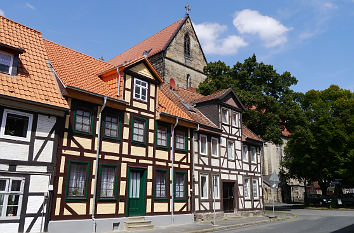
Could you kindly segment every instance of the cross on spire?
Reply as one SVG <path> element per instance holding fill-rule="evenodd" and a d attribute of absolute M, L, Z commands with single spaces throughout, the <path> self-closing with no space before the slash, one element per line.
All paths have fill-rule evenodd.
<path fill-rule="evenodd" d="M 191 10 L 188 4 L 186 4 L 185 7 L 186 11 L 186 15 L 189 15 L 189 11 Z"/>

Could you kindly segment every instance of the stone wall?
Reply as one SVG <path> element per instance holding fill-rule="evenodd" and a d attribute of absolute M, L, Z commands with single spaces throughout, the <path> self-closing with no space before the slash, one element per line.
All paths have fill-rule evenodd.
<path fill-rule="evenodd" d="M 149 61 L 153 64 L 154 67 L 163 79 L 164 75 L 164 66 L 163 53 L 159 53 L 151 57 L 149 57 Z"/>
<path fill-rule="evenodd" d="M 192 24 L 189 18 L 188 18 L 175 37 L 171 42 L 169 46 L 166 51 L 166 57 L 171 59 L 165 59 L 165 72 L 164 77 L 167 82 L 172 76 L 175 80 L 177 85 L 183 87 L 187 87 L 187 75 L 189 74 L 191 78 L 191 86 L 196 88 L 206 77 L 203 73 L 203 68 L 207 65 L 207 61 L 205 59 L 201 48 L 196 35 L 193 29 Z M 188 33 L 190 38 L 190 56 L 185 56 L 184 51 L 184 38 L 186 33 Z"/>

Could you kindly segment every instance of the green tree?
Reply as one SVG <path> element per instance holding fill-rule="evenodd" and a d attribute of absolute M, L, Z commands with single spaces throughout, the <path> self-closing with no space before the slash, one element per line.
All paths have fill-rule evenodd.
<path fill-rule="evenodd" d="M 341 89 L 337 86 L 331 85 L 328 89 L 321 91 L 310 90 L 303 97 L 301 101 L 301 105 L 306 119 L 303 124 L 296 126 L 285 149 L 286 154 L 283 163 L 289 177 L 301 179 L 308 181 L 318 181 L 324 194 L 331 181 L 339 178 L 344 186 L 354 186 L 354 93 L 348 90 Z"/>
<path fill-rule="evenodd" d="M 281 144 L 282 129 L 285 127 L 290 131 L 303 119 L 298 102 L 302 95 L 291 90 L 290 86 L 295 85 L 298 81 L 288 71 L 280 74 L 274 69 L 272 65 L 267 65 L 261 62 L 258 62 L 255 55 L 251 57 L 245 59 L 243 63 L 238 62 L 231 68 L 221 61 L 208 63 L 204 70 L 207 76 L 206 80 L 200 84 L 197 90 L 200 93 L 206 95 L 231 87 L 236 93 L 247 109 L 243 114 L 244 123 L 253 131 L 267 141 L 271 141 L 277 144 Z"/>

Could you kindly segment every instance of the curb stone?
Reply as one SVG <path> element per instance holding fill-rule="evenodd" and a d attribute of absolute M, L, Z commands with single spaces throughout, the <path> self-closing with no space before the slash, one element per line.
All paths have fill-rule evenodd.
<path fill-rule="evenodd" d="M 217 226 L 205 229 L 203 229 L 192 231 L 187 231 L 187 233 L 194 233 L 211 232 L 225 230 L 241 227 L 255 225 L 264 223 L 268 223 L 278 221 L 283 221 L 289 219 L 297 218 L 296 214 L 292 216 L 287 217 L 283 218 L 279 218 L 266 220 L 256 221 L 257 222 L 240 223 L 231 225 L 223 226 Z"/>

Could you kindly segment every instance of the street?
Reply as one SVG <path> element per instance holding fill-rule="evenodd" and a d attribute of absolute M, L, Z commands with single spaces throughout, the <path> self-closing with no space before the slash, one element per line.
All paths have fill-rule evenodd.
<path fill-rule="evenodd" d="M 291 219 L 284 221 L 273 222 L 268 224 L 263 224 L 240 229 L 221 231 L 217 232 L 233 232 L 256 233 L 277 233 L 275 232 L 284 233 L 304 233 L 302 232 L 311 233 L 327 233 L 331 232 L 340 233 L 354 233 L 354 210 L 324 210 L 302 209 L 293 209 L 291 210 L 286 210 L 298 216 L 297 218 Z"/>

